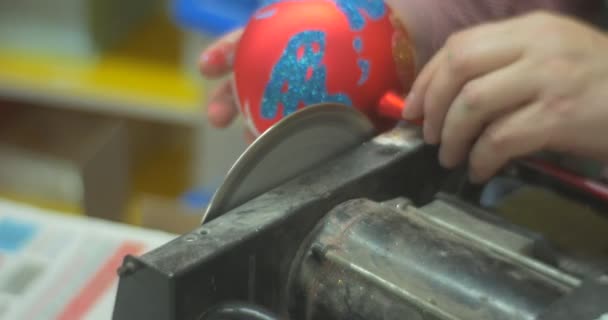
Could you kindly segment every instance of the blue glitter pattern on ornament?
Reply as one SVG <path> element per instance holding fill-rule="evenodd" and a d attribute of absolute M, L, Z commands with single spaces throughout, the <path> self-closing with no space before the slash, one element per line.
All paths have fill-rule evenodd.
<path fill-rule="evenodd" d="M 364 84 L 368 80 L 370 72 L 371 65 L 369 61 L 361 58 L 358 61 L 359 68 L 360 68 L 362 73 L 360 78 L 358 81 L 358 85 L 360 86 Z"/>
<path fill-rule="evenodd" d="M 387 12 L 384 0 L 335 0 L 336 4 L 348 19 L 351 27 L 355 31 L 359 31 L 363 29 L 366 23 L 364 13 L 373 21 L 379 20 L 383 18 Z"/>
<path fill-rule="evenodd" d="M 260 2 L 260 8 L 264 8 L 264 7 L 272 5 L 276 3 L 281 2 L 281 0 L 264 0 Z"/>
<path fill-rule="evenodd" d="M 363 43 L 362 39 L 358 36 L 354 39 L 353 44 L 353 46 L 356 52 L 360 54 L 363 49 Z"/>
<path fill-rule="evenodd" d="M 277 9 L 275 8 L 270 8 L 268 9 L 262 9 L 257 12 L 254 17 L 257 20 L 261 20 L 270 18 L 276 14 L 277 13 Z"/>
<path fill-rule="evenodd" d="M 297 111 L 299 104 L 306 106 L 321 103 L 337 103 L 352 106 L 352 102 L 348 95 L 340 93 L 336 94 L 329 94 L 326 87 L 327 75 L 326 68 L 322 64 L 325 51 L 326 41 L 325 33 L 318 31 L 305 31 L 292 37 L 277 64 L 273 68 L 270 80 L 266 87 L 261 108 L 261 116 L 266 119 L 274 119 L 277 115 L 280 104 L 283 109 L 283 117 Z M 298 51 L 303 47 L 303 54 L 298 59 Z M 311 75 L 308 80 L 306 74 Z M 315 51 L 314 44 L 318 46 Z M 287 86 L 287 90 L 283 89 Z"/>
<path fill-rule="evenodd" d="M 379 20 L 385 17 L 387 10 L 384 0 L 326 0 L 334 2 L 347 18 L 351 27 L 355 31 L 359 31 L 364 28 L 366 23 L 364 13 L 373 21 Z M 263 0 L 261 8 L 282 2 L 286 2 L 303 1 L 301 0 Z"/>
<path fill-rule="evenodd" d="M 260 8 L 263 8 L 268 6 L 273 5 L 277 3 L 291 1 L 303 1 L 301 0 L 265 0 L 261 2 Z"/>

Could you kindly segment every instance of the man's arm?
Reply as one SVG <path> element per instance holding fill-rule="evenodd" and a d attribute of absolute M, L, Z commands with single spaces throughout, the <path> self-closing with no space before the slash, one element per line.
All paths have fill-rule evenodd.
<path fill-rule="evenodd" d="M 602 7 L 602 1 L 592 0 L 577 1 L 571 0 L 471 0 L 465 1 L 425 0 L 386 0 L 404 20 L 415 42 L 417 51 L 417 62 L 419 70 L 443 44 L 450 34 L 474 25 L 490 21 L 512 17 L 521 13 L 540 9 L 578 16 L 585 19 Z"/>

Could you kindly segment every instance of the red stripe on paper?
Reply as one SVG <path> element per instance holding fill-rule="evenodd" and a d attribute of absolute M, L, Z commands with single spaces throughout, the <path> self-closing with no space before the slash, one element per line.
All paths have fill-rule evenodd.
<path fill-rule="evenodd" d="M 75 297 L 63 310 L 57 319 L 60 320 L 70 320 L 82 318 L 94 305 L 98 300 L 112 285 L 117 278 L 116 272 L 126 255 L 137 255 L 143 251 L 143 245 L 132 242 L 124 242 L 97 272 L 93 278 L 85 285 Z"/>

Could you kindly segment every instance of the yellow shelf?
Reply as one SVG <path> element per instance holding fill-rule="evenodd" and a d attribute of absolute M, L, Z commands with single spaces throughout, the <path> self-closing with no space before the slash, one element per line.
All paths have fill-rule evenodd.
<path fill-rule="evenodd" d="M 199 123 L 202 114 L 200 110 L 203 97 L 203 87 L 194 80 L 185 75 L 180 60 L 180 32 L 163 16 L 159 16 L 132 33 L 125 41 L 123 45 L 92 60 L 86 61 L 64 58 L 52 57 L 20 52 L 8 52 L 0 48 L 0 96 L 23 101 L 47 104 L 60 107 L 84 109 L 139 118 L 187 124 Z"/>

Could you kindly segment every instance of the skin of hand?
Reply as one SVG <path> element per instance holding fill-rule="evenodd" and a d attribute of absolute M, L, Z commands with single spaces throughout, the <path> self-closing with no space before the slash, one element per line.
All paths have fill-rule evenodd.
<path fill-rule="evenodd" d="M 211 80 L 215 80 L 224 78 L 232 72 L 233 60 L 236 48 L 242 34 L 243 30 L 239 29 L 228 34 L 220 38 L 203 51 L 199 60 L 199 68 L 203 76 Z M 209 101 L 207 107 L 207 116 L 211 124 L 216 127 L 221 128 L 227 127 L 231 124 L 238 114 L 238 110 L 233 95 L 230 80 L 224 80 L 209 94 Z M 249 142 L 253 141 L 255 137 L 250 131 L 245 129 L 245 139 Z"/>
<path fill-rule="evenodd" d="M 608 161 L 608 37 L 599 30 L 570 18 L 541 12 L 536 12 L 498 22 L 484 24 L 453 34 L 420 73 L 407 99 L 408 107 L 403 115 L 406 120 L 424 117 L 423 130 L 425 141 L 430 144 L 439 144 L 439 158 L 443 166 L 451 169 L 468 162 L 471 181 L 478 183 L 486 181 L 509 161 L 539 151 L 552 151 L 587 157 L 601 161 Z"/>

